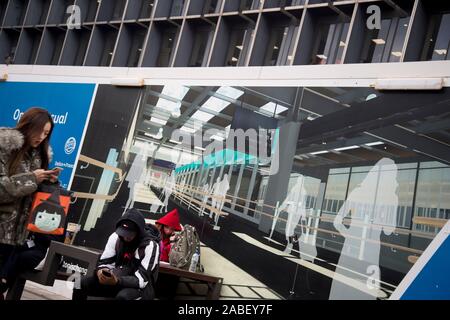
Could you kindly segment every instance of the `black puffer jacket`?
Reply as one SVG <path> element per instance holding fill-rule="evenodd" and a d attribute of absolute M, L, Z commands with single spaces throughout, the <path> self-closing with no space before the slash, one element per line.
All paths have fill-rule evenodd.
<path fill-rule="evenodd" d="M 154 299 L 154 284 L 157 278 L 159 268 L 160 250 L 159 246 L 160 240 L 160 234 L 158 229 L 151 225 L 146 225 L 143 215 L 137 209 L 130 209 L 117 222 L 116 227 L 126 220 L 134 222 L 139 227 L 139 233 L 133 242 L 127 243 L 120 238 L 115 232 L 110 236 L 99 262 L 98 268 L 108 268 L 113 270 L 113 273 L 117 275 L 119 280 L 119 285 L 125 288 L 138 288 L 142 290 L 142 299 Z"/>

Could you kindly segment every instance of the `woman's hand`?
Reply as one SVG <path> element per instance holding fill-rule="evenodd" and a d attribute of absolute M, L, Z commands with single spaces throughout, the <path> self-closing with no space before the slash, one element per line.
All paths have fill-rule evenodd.
<path fill-rule="evenodd" d="M 46 180 L 50 178 L 50 176 L 49 171 L 47 171 L 42 169 L 38 169 L 34 171 L 33 172 L 36 178 L 37 183 L 39 184 Z"/>
<path fill-rule="evenodd" d="M 54 175 L 51 175 L 49 179 L 48 180 L 52 183 L 56 183 L 58 181 L 58 177 Z"/>
<path fill-rule="evenodd" d="M 64 169 L 56 167 L 58 168 L 55 168 L 48 172 L 50 173 L 49 178 L 48 180 L 53 183 L 54 183 L 58 182 L 58 178 L 60 174 L 60 172 Z"/>

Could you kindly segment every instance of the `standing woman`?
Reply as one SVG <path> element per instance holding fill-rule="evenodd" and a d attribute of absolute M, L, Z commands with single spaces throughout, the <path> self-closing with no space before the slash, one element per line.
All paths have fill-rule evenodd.
<path fill-rule="evenodd" d="M 53 120 L 47 110 L 39 108 L 32 108 L 23 114 L 16 128 L 0 128 L 0 263 L 4 262 L 12 251 L 14 246 L 23 244 L 28 234 L 26 227 L 33 194 L 44 180 L 56 181 L 59 170 L 48 170 L 52 154 L 49 142 L 54 126 Z"/>

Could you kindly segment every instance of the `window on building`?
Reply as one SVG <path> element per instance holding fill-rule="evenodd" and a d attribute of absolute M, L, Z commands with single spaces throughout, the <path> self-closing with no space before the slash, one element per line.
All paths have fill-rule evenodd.
<path fill-rule="evenodd" d="M 323 207 L 322 212 L 329 214 L 337 214 L 346 199 L 348 182 L 349 180 L 349 169 L 342 170 L 337 168 L 338 171 L 331 170 L 329 175 L 325 194 Z M 343 172 L 347 171 L 347 173 L 339 173 L 340 171 Z"/>
<path fill-rule="evenodd" d="M 112 19 L 113 20 L 121 20 L 124 13 L 126 2 L 125 0 L 118 0 L 114 2 L 116 3 L 115 4 Z"/>
<path fill-rule="evenodd" d="M 244 11 L 245 10 L 257 9 L 259 5 L 260 1 L 261 0 L 241 0 L 240 6 L 240 10 Z"/>
<path fill-rule="evenodd" d="M 372 30 L 367 29 L 364 45 L 361 58 L 361 62 L 366 63 L 374 63 L 397 62 L 401 61 L 405 39 L 410 19 L 410 17 L 401 18 L 397 17 L 390 19 L 383 19 L 381 23 L 381 30 L 376 29 Z"/>
<path fill-rule="evenodd" d="M 142 3 L 140 10 L 140 17 L 141 19 L 150 18 L 154 7 L 154 0 L 143 0 Z"/>
<path fill-rule="evenodd" d="M 3 25 L 3 21 L 4 17 L 6 11 L 7 3 L 6 1 L 2 1 L 4 2 L 0 2 L 0 25 Z"/>
<path fill-rule="evenodd" d="M 291 39 L 289 32 L 291 28 L 288 26 L 279 26 L 281 27 L 276 27 L 271 30 L 268 48 L 266 52 L 266 56 L 265 58 L 264 65 L 269 66 L 273 66 L 283 64 L 287 61 L 281 62 L 279 58 L 281 57 L 282 53 L 289 49 L 290 41 L 288 41 L 288 38 Z"/>
<path fill-rule="evenodd" d="M 211 13 L 216 13 L 220 10 L 220 6 L 222 2 L 219 0 L 206 0 L 205 4 L 204 11 L 206 14 Z"/>
<path fill-rule="evenodd" d="M 241 66 L 245 64 L 245 59 L 248 48 L 250 41 L 251 34 L 253 30 L 249 28 L 242 27 L 240 28 L 236 28 L 232 30 L 230 37 L 230 42 L 229 51 L 227 56 L 226 65 L 229 66 Z"/>
<path fill-rule="evenodd" d="M 42 32 L 34 29 L 31 29 L 23 32 L 21 36 L 21 40 L 18 46 L 21 48 L 27 48 L 24 50 L 17 50 L 20 55 L 16 55 L 15 63 L 20 64 L 34 64 L 36 59 L 39 46 L 41 42 L 42 36 Z"/>
<path fill-rule="evenodd" d="M 180 16 L 183 14 L 184 2 L 186 1 L 182 0 L 173 0 L 172 6 L 171 8 L 171 12 L 170 16 Z"/>
<path fill-rule="evenodd" d="M 39 21 L 39 24 L 45 24 L 49 11 L 51 0 L 47 0 L 40 5 L 43 5 L 39 8 L 42 10 L 38 21 Z"/>
<path fill-rule="evenodd" d="M 397 215 L 397 227 L 409 229 L 411 225 L 414 194 L 414 189 L 417 169 L 401 169 L 401 165 L 397 165 L 398 170 L 395 178 L 398 184 L 396 194 L 398 198 Z M 371 168 L 372 167 L 358 167 L 352 168 L 352 172 L 350 178 L 348 193 L 349 194 L 363 182 Z M 379 190 L 383 188 L 383 182 L 379 179 L 376 181 L 377 185 L 376 190 Z M 368 205 L 374 205 L 378 206 L 383 204 L 379 200 L 374 198 L 373 203 Z M 356 211 L 353 216 L 363 220 L 364 217 L 359 215 Z"/>
<path fill-rule="evenodd" d="M 24 1 L 9 1 L 8 7 L 6 11 L 6 15 L 5 20 L 3 24 L 5 26 L 14 26 L 21 25 L 23 22 L 25 17 L 26 11 L 28 4 L 28 0 Z"/>
<path fill-rule="evenodd" d="M 100 61 L 99 66 L 110 66 L 113 54 L 114 54 L 114 49 L 118 34 L 118 31 L 110 27 L 101 30 L 101 35 L 102 41 L 104 44 L 102 52 Z"/>
<path fill-rule="evenodd" d="M 58 64 L 63 45 L 66 33 L 64 32 L 53 32 L 54 34 L 52 35 L 54 44 L 54 48 L 52 52 L 51 57 L 50 64 L 52 65 L 56 65 Z"/>
<path fill-rule="evenodd" d="M 430 25 L 426 41 L 424 48 L 424 54 L 421 60 L 450 60 L 450 13 L 448 14 L 436 15 L 432 17 L 430 21 Z"/>
<path fill-rule="evenodd" d="M 76 51 L 75 60 L 73 64 L 79 66 L 83 65 L 87 50 L 91 33 L 90 31 L 84 30 L 80 32 L 75 33 L 75 37 L 78 45 Z"/>
<path fill-rule="evenodd" d="M 273 66 L 277 65 L 277 61 L 280 51 L 281 44 L 283 39 L 283 35 L 285 32 L 285 28 L 281 27 L 278 27 L 273 29 L 272 28 L 270 38 L 265 60 L 264 65 Z"/>
<path fill-rule="evenodd" d="M 190 61 L 189 66 L 194 67 L 198 67 L 205 66 L 205 58 L 208 50 L 207 50 L 210 38 L 211 38 L 211 27 L 204 27 L 196 29 L 193 47 Z"/>
<path fill-rule="evenodd" d="M 144 41 L 147 31 L 147 30 L 143 28 L 137 29 L 138 28 L 134 29 L 133 29 L 131 34 L 132 36 L 129 55 L 127 65 L 129 67 L 137 67 L 139 62 L 139 59 L 141 55 L 143 48 Z"/>
<path fill-rule="evenodd" d="M 349 23 L 334 23 L 332 24 L 321 24 L 319 27 L 318 37 L 316 47 L 313 54 L 313 64 L 342 64 L 342 57 L 346 43 L 347 36 L 349 28 Z"/>
<path fill-rule="evenodd" d="M 161 47 L 157 63 L 158 68 L 159 67 L 167 67 L 169 66 L 172 53 L 175 43 L 177 32 L 177 28 L 171 28 L 173 29 L 168 29 L 164 30 L 162 37 Z"/>
<path fill-rule="evenodd" d="M 87 22 L 91 22 L 95 20 L 98 9 L 100 5 L 100 2 L 98 1 L 89 1 L 89 6 L 88 11 L 86 16 L 86 20 Z"/>
<path fill-rule="evenodd" d="M 12 59 L 14 59 L 20 34 L 20 31 L 5 29 L 4 29 L 0 35 L 1 42 L 0 45 L 0 51 L 1 57 L 5 58 L 9 57 Z"/>
<path fill-rule="evenodd" d="M 414 216 L 431 218 L 446 219 L 449 217 L 450 209 L 450 167 L 432 168 L 433 167 L 427 168 L 422 163 L 418 177 L 417 190 Z M 414 230 L 436 234 L 440 231 L 437 228 L 423 225 L 414 224 Z"/>

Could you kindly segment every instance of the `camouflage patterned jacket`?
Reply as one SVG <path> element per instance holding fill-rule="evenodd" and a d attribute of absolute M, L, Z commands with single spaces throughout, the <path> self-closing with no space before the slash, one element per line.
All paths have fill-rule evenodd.
<path fill-rule="evenodd" d="M 27 225 L 32 198 L 33 193 L 37 190 L 38 186 L 33 171 L 41 168 L 41 159 L 37 150 L 33 149 L 31 153 L 22 161 L 17 174 L 10 176 L 8 170 L 8 164 L 13 153 L 21 148 L 24 142 L 24 137 L 18 130 L 9 128 L 0 128 L 0 243 L 14 245 L 18 245 L 23 244 L 28 235 L 26 227 Z M 50 158 L 52 154 L 51 148 L 49 154 Z"/>

